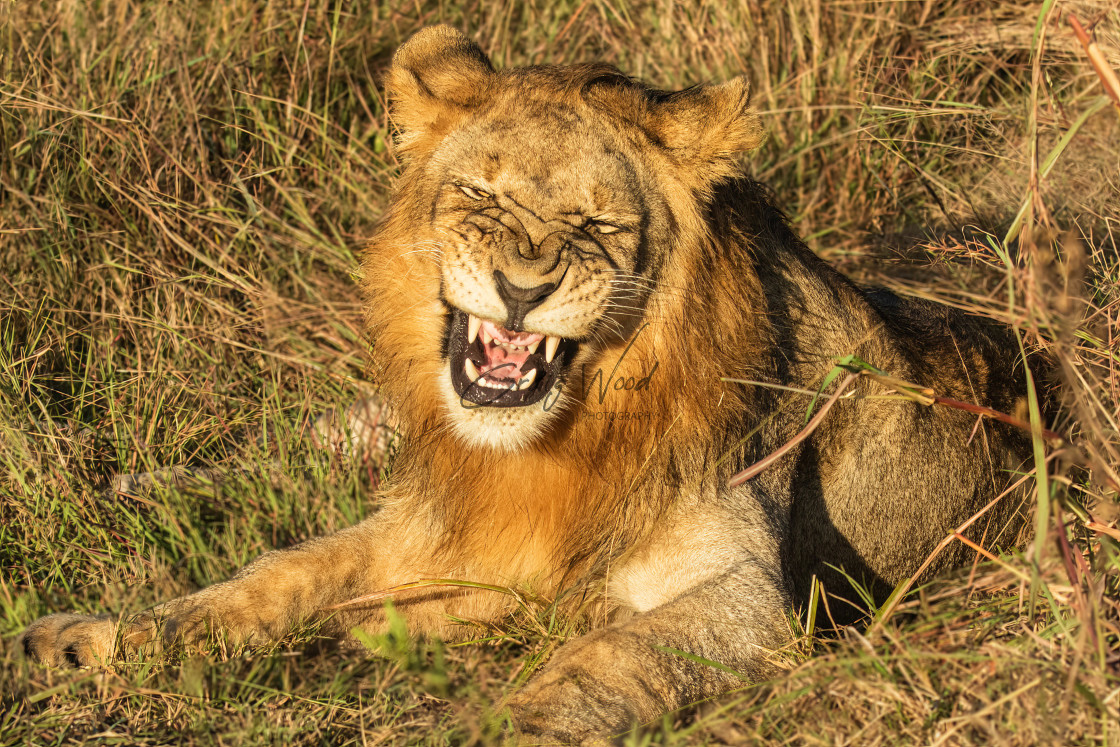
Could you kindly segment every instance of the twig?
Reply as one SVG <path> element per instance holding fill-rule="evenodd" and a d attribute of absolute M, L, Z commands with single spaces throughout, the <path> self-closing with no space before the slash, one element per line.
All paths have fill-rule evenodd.
<path fill-rule="evenodd" d="M 809 437 L 816 429 L 830 409 L 847 387 L 861 375 L 857 372 L 849 374 L 841 383 L 804 428 L 785 444 L 762 459 L 732 477 L 728 483 L 729 487 L 737 487 L 766 469 L 802 441 Z"/>
<path fill-rule="evenodd" d="M 991 408 L 953 399 L 936 395 L 933 397 L 934 403 L 973 413 L 987 416 L 1004 423 L 1029 432 L 1031 431 L 1031 424 Z M 1049 441 L 1063 442 L 1063 438 L 1059 433 L 1043 428 L 1040 433 Z"/>
<path fill-rule="evenodd" d="M 992 408 L 933 394 L 934 390 L 872 371 L 862 370 L 850 374 L 833 393 L 805 427 L 786 443 L 762 459 L 733 476 L 728 483 L 729 487 L 737 487 L 766 469 L 815 431 L 831 407 L 853 380 L 864 375 L 894 389 L 904 396 L 925 406 L 940 405 L 988 417 L 1028 432 L 1032 431 L 1030 424 Z M 1043 428 L 1040 433 L 1047 441 L 1061 443 L 1064 439 L 1059 433 Z M 746 383 L 762 383 L 758 382 L 741 382 Z"/>
<path fill-rule="evenodd" d="M 982 508 L 959 526 L 951 533 L 945 536 L 912 575 L 895 589 L 887 601 L 877 614 L 871 629 L 877 629 L 886 623 L 897 608 L 902 599 L 908 592 L 916 581 L 953 540 L 962 537 L 962 533 L 983 516 L 1004 497 L 1010 494 L 1030 478 L 1029 472 L 990 501 Z"/>
<path fill-rule="evenodd" d="M 982 555 L 990 561 L 995 563 L 1019 578 L 1024 581 L 1030 581 L 1032 577 L 998 557 L 960 533 L 954 533 L 953 538 L 959 541 L 978 553 Z"/>
<path fill-rule="evenodd" d="M 590 2 L 590 0 L 584 0 L 577 8 L 575 11 L 552 42 L 554 44 L 558 43 L 568 32 L 586 7 Z"/>
<path fill-rule="evenodd" d="M 1085 527 L 1091 531 L 1108 536 L 1115 540 L 1120 541 L 1120 530 L 1097 521 L 1090 520 L 1085 523 Z"/>
<path fill-rule="evenodd" d="M 1093 42 L 1075 14 L 1071 13 L 1068 16 L 1068 22 L 1084 49 L 1107 94 L 1111 98 L 1116 109 L 1120 113 L 1120 80 L 1107 61 L 1106 57 L 1095 42 Z"/>
<path fill-rule="evenodd" d="M 525 605 L 522 597 L 518 592 L 508 587 L 454 579 L 420 579 L 377 591 L 322 608 L 331 611 L 366 603 L 389 599 L 402 592 L 435 587 L 449 587 L 466 588 L 496 592 L 514 597 L 520 604 Z"/>

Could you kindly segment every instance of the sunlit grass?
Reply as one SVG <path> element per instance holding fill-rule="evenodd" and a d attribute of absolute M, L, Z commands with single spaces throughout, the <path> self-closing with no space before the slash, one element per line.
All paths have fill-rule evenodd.
<path fill-rule="evenodd" d="M 384 636 L 366 642 L 379 653 L 338 651 L 307 628 L 266 649 L 213 648 L 94 672 L 48 671 L 15 660 L 11 641 L 31 620 L 50 611 L 132 611 L 222 579 L 265 550 L 346 527 L 373 512 L 377 467 L 314 448 L 308 423 L 319 413 L 368 395 L 355 255 L 385 206 L 397 169 L 379 80 L 395 47 L 422 24 L 451 21 L 476 37 L 498 65 L 604 60 L 667 89 L 748 72 L 770 136 L 747 168 L 769 184 L 813 249 L 858 278 L 996 317 L 1018 327 L 1027 346 L 1054 354 L 1064 386 L 1062 421 L 1075 447 L 1051 459 L 1052 510 L 1039 568 L 1033 549 L 912 591 L 883 626 L 833 636 L 815 629 L 786 652 L 790 673 L 655 723 L 632 743 L 1116 744 L 1120 719 L 1120 560 L 1115 521 L 1120 462 L 1120 255 L 1118 251 L 1120 121 L 1058 14 L 1044 17 L 1045 38 L 1036 34 L 1040 3 L 770 1 L 743 4 L 501 1 L 495 4 L 317 4 L 264 0 L 0 4 L 0 745 L 101 742 L 129 744 L 458 744 L 498 742 L 504 726 L 492 709 L 561 643 L 602 619 L 566 617 L 544 599 L 459 646 Z M 114 495 L 110 478 L 181 465 L 225 465 L 219 483 Z M 1091 2 L 1077 6 L 1117 68 L 1120 12 Z M 1027 577 L 1043 600 L 1032 618 Z M 1031 182 L 1031 152 L 1039 154 L 1037 184 Z M 1027 241 L 1004 242 L 1012 227 Z"/>

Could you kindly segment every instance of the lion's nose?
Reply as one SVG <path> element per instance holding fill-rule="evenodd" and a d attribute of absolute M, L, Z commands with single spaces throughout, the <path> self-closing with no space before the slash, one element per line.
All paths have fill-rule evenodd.
<path fill-rule="evenodd" d="M 495 270 L 494 275 L 497 291 L 508 311 L 509 315 L 505 326 L 511 330 L 521 330 L 525 316 L 532 310 L 543 303 L 546 299 L 557 287 L 557 283 L 546 283 L 530 288 L 526 288 L 513 284 L 501 270 Z"/>

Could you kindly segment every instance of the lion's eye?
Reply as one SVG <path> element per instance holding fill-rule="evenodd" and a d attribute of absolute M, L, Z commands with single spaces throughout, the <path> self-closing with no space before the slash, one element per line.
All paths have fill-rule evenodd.
<path fill-rule="evenodd" d="M 587 225 L 588 230 L 601 234 L 611 234 L 622 230 L 620 227 L 609 223 L 598 221 L 592 221 Z"/>
<path fill-rule="evenodd" d="M 458 185 L 462 192 L 473 200 L 479 200 L 486 199 L 493 196 L 486 192 L 464 185 Z"/>

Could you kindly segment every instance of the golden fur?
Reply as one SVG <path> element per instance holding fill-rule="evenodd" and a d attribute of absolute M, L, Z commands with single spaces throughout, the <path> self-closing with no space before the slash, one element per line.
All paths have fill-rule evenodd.
<path fill-rule="evenodd" d="M 737 158 L 763 138 L 743 80 L 671 93 L 654 90 L 602 64 L 495 71 L 479 47 L 451 28 L 422 30 L 396 53 L 388 81 L 404 168 L 389 209 L 362 262 L 374 376 L 401 421 L 401 450 L 376 516 L 344 532 L 262 557 L 228 581 L 127 619 L 54 615 L 33 623 L 22 640 L 28 655 L 49 663 L 93 663 L 142 644 L 197 639 L 214 627 L 237 639 L 270 638 L 342 601 L 418 579 L 447 578 L 532 587 L 549 596 L 581 580 L 605 583 L 614 624 L 569 644 L 510 704 L 519 731 L 555 740 L 587 743 L 740 683 L 740 679 L 672 653 L 672 648 L 723 663 L 747 677 L 764 677 L 774 666 L 771 652 L 787 642 L 790 605 L 803 603 L 814 576 L 838 599 L 854 597 L 837 566 L 881 596 L 917 568 L 941 538 L 1000 492 L 1028 453 L 1025 439 L 1012 429 L 953 411 L 858 397 L 838 403 L 823 426 L 765 473 L 733 489 L 728 478 L 790 439 L 803 426 L 806 402 L 742 380 L 814 389 L 841 355 L 853 354 L 902 379 L 918 381 L 947 395 L 1010 411 L 1022 391 L 1007 330 L 939 307 L 857 287 L 820 261 L 795 237 L 762 188 L 740 174 Z M 508 610 L 507 597 L 489 592 L 440 588 L 397 595 L 397 606 L 415 631 L 460 636 L 447 617 L 494 619 Z M 337 633 L 384 623 L 378 602 L 326 614 L 325 629 Z M 1007 545 L 1015 505 L 1008 500 L 974 529 Z M 520 379 L 474 370 L 513 355 Z M 955 548 L 942 554 L 933 571 L 961 561 Z M 882 392 L 880 385 L 860 379 L 856 394 Z"/>

